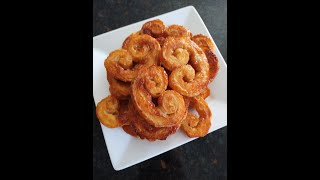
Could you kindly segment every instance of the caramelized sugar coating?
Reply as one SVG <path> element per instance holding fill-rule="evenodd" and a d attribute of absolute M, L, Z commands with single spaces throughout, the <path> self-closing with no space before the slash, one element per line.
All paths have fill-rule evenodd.
<path fill-rule="evenodd" d="M 130 83 L 124 82 L 116 79 L 109 73 L 107 73 L 107 79 L 109 83 L 109 90 L 112 96 L 113 96 L 120 100 L 124 100 L 130 98 Z"/>
<path fill-rule="evenodd" d="M 141 31 L 139 31 L 134 33 L 133 33 L 128 36 L 125 40 L 122 45 L 122 49 L 127 49 L 128 47 L 129 42 L 135 37 L 141 35 L 142 34 Z"/>
<path fill-rule="evenodd" d="M 184 98 L 186 109 L 188 109 L 190 104 L 191 98 L 189 97 L 184 96 L 183 98 Z"/>
<path fill-rule="evenodd" d="M 153 65 L 159 65 L 159 57 L 161 48 L 157 40 L 148 35 L 134 35 L 129 38 L 125 44 L 125 49 L 120 49 L 112 52 L 105 61 L 105 66 L 108 72 L 117 79 L 126 82 L 131 82 L 136 76 L 142 65 L 149 67 Z"/>
<path fill-rule="evenodd" d="M 214 52 L 214 45 L 210 38 L 204 35 L 200 34 L 196 35 L 192 37 L 192 41 L 193 41 L 204 51 L 208 51 L 206 50 Z"/>
<path fill-rule="evenodd" d="M 201 58 L 198 55 L 197 51 L 195 50 L 193 46 L 193 42 L 189 39 L 184 37 L 177 38 L 173 37 L 167 37 L 165 41 L 163 46 L 160 58 L 161 63 L 167 70 L 172 71 L 177 68 L 187 64 L 188 63 L 190 59 L 194 59 L 195 62 L 197 58 Z"/>
<path fill-rule="evenodd" d="M 152 66 L 139 72 L 137 78 L 133 82 L 131 86 L 131 98 L 136 109 L 141 116 L 151 125 L 158 127 L 165 127 L 174 126 L 180 123 L 185 118 L 187 110 L 186 111 L 185 103 L 183 98 L 180 94 L 175 91 L 171 90 L 166 90 L 168 83 L 168 78 L 166 73 L 162 67 L 158 66 Z M 157 106 L 153 103 L 152 98 L 158 98 L 157 101 L 158 105 Z"/>
<path fill-rule="evenodd" d="M 171 73 L 169 77 L 169 86 L 174 90 L 184 96 L 190 97 L 194 97 L 200 94 L 207 86 L 209 82 L 209 66 L 207 58 L 203 52 L 195 43 L 191 41 L 190 43 L 192 48 L 180 50 L 187 55 L 183 55 L 184 59 L 189 56 L 188 64 L 179 67 L 174 69 Z M 182 38 L 176 38 L 175 42 Z M 172 60 L 175 61 L 180 61 L 178 60 Z M 171 48 L 175 49 L 176 47 Z"/>
<path fill-rule="evenodd" d="M 141 31 L 144 35 L 145 34 L 149 35 L 155 38 L 163 37 L 165 34 L 166 27 L 162 21 L 158 19 L 154 20 L 147 22 L 142 26 Z"/>
<path fill-rule="evenodd" d="M 166 27 L 162 21 L 158 19 L 150 21 L 149 21 L 144 24 L 141 29 L 139 33 L 142 34 L 146 34 L 151 36 L 155 38 L 159 43 L 161 47 L 162 47 L 166 38 L 170 36 L 173 37 L 185 37 L 190 38 L 192 37 L 192 33 L 186 28 L 182 26 L 178 25 L 171 25 L 168 27 Z"/>
<path fill-rule="evenodd" d="M 193 36 L 192 39 L 204 52 L 205 53 L 208 60 L 209 66 L 209 75 L 210 83 L 214 79 L 218 72 L 220 67 L 218 61 L 218 59 L 214 53 L 214 45 L 211 39 L 205 35 L 199 34 L 200 35 Z"/>
<path fill-rule="evenodd" d="M 160 38 L 156 38 L 156 39 L 159 43 L 162 48 L 166 39 L 165 37 L 158 37 Z"/>
<path fill-rule="evenodd" d="M 129 123 L 127 121 L 123 121 L 118 119 L 119 114 L 119 110 L 120 106 L 119 100 L 112 96 L 108 96 L 99 102 L 96 108 L 96 114 L 100 122 L 107 127 L 112 128 L 114 128 L 122 126 Z"/>
<path fill-rule="evenodd" d="M 196 116 L 188 112 L 188 114 L 186 118 L 182 123 L 182 129 L 187 135 L 188 136 L 192 138 L 197 137 L 204 137 L 208 132 L 211 125 L 211 118 L 212 116 L 211 111 L 208 105 L 205 100 L 201 97 L 197 97 L 195 98 L 191 98 L 191 105 L 195 108 L 198 113 L 200 117 L 199 118 Z"/>
<path fill-rule="evenodd" d="M 164 140 L 170 135 L 176 132 L 180 125 L 180 124 L 175 126 L 167 127 L 155 127 L 149 124 L 145 119 L 141 117 L 134 107 L 135 106 L 131 103 L 129 103 L 129 112 L 130 116 L 129 121 L 131 125 L 135 130 L 136 134 L 142 139 L 144 139 L 144 138 L 150 141 L 160 140 Z"/>
<path fill-rule="evenodd" d="M 115 78 L 122 81 L 127 82 L 131 82 L 136 76 L 137 71 L 136 70 L 137 68 L 133 66 L 133 60 L 131 55 L 127 50 L 123 49 L 119 49 L 110 53 L 110 54 L 107 58 L 104 63 L 104 65 L 108 73 L 109 74 L 113 76 Z"/>
<path fill-rule="evenodd" d="M 210 90 L 207 86 L 204 90 L 205 91 L 203 91 L 197 96 L 202 98 L 205 99 L 210 96 L 211 91 Z"/>
<path fill-rule="evenodd" d="M 142 34 L 144 35 L 135 35 L 132 37 L 130 39 L 127 43 L 126 47 L 125 47 L 131 55 L 133 59 L 133 61 L 142 64 L 149 66 L 155 65 L 159 65 L 159 57 L 161 49 L 159 42 L 154 38 L 148 35 Z"/>
<path fill-rule="evenodd" d="M 123 128 L 123 130 L 128 134 L 135 137 L 139 137 L 138 136 L 133 126 L 132 128 L 132 125 L 125 125 L 121 127 Z"/>
<path fill-rule="evenodd" d="M 129 111 L 128 106 L 129 100 L 122 100 L 124 101 L 119 101 L 120 103 L 119 111 L 118 120 L 120 122 L 124 125 L 129 125 Z"/>
<path fill-rule="evenodd" d="M 184 26 L 178 25 L 169 25 L 171 26 L 167 27 L 165 32 L 166 34 L 166 36 L 177 37 L 183 37 L 190 38 L 192 37 L 192 33 L 186 28 Z"/>
<path fill-rule="evenodd" d="M 174 90 L 184 96 L 193 97 L 199 95 L 207 85 L 209 82 L 209 66 L 208 61 L 204 53 L 199 46 L 189 39 L 184 37 L 175 38 L 173 37 L 168 37 L 165 41 L 160 58 L 161 63 L 165 68 L 171 72 L 169 79 L 169 86 Z"/>

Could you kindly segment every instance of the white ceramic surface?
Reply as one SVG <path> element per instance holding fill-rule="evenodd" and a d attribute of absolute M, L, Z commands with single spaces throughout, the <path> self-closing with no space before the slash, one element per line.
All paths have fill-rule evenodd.
<path fill-rule="evenodd" d="M 187 27 L 195 35 L 200 33 L 211 37 L 206 27 L 198 13 L 192 5 L 184 8 L 180 9 L 133 24 L 106 33 L 93 38 L 93 92 L 95 103 L 96 104 L 105 97 L 109 95 L 109 86 L 106 77 L 106 71 L 104 65 L 104 61 L 110 52 L 120 48 L 123 42 L 128 35 L 139 30 L 145 22 L 154 19 L 161 19 L 166 25 L 177 24 Z M 170 136 L 164 141 L 159 141 L 151 142 L 132 137 L 124 132 L 121 128 L 111 129 L 107 128 L 101 124 L 104 137 L 112 164 L 115 170 L 121 170 L 156 156 L 191 141 L 197 139 L 188 137 L 180 130 Z M 213 82 L 209 86 L 211 90 L 211 95 L 206 99 L 212 111 L 212 124 L 209 133 L 214 131 L 227 125 L 227 66 L 223 58 L 220 53 L 218 48 L 215 48 L 215 53 L 219 59 L 220 67 L 219 73 Z"/>

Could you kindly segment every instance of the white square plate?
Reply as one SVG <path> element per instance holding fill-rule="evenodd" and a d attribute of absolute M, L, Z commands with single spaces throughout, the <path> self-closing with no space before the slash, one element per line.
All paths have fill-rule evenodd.
<path fill-rule="evenodd" d="M 97 36 L 93 38 L 93 92 L 95 103 L 96 104 L 105 97 L 109 95 L 109 86 L 106 77 L 106 71 L 104 65 L 104 61 L 110 52 L 115 50 L 121 48 L 123 42 L 128 35 L 139 30 L 145 22 L 154 19 L 161 19 L 166 25 L 177 24 L 182 25 L 190 29 L 193 34 L 204 34 L 212 38 L 197 11 L 192 5 L 184 8 L 180 9 L 158 16 L 136 23 L 126 26 L 104 34 Z M 187 137 L 181 130 L 170 136 L 164 141 L 159 141 L 151 142 L 132 137 L 124 132 L 122 128 L 111 129 L 107 128 L 101 124 L 104 137 L 112 164 L 115 170 L 121 170 L 146 160 L 196 139 Z M 212 124 L 209 133 L 214 131 L 227 125 L 227 66 L 217 47 L 215 49 L 215 53 L 219 59 L 220 69 L 215 79 L 209 86 L 211 90 L 211 96 L 206 99 L 212 111 Z"/>

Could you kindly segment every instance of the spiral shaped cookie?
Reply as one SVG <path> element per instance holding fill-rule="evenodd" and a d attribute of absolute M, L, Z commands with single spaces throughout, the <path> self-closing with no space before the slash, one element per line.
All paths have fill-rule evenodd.
<path fill-rule="evenodd" d="M 149 21 L 144 24 L 141 29 L 141 31 L 144 35 L 145 34 L 149 35 L 155 38 L 163 37 L 165 33 L 166 27 L 162 21 L 158 19 L 150 21 Z"/>
<path fill-rule="evenodd" d="M 149 67 L 153 65 L 159 65 L 159 57 L 161 48 L 157 40 L 148 35 L 132 35 L 125 44 L 125 49 L 121 49 L 114 51 L 109 55 L 104 64 L 108 72 L 117 79 L 126 82 L 131 82 L 136 76 L 142 65 Z"/>
<path fill-rule="evenodd" d="M 184 26 L 178 25 L 171 25 L 167 27 L 165 31 L 166 36 L 177 37 L 183 37 L 190 38 L 192 37 L 192 33 L 186 28 Z"/>
<path fill-rule="evenodd" d="M 210 38 L 204 35 L 200 34 L 199 34 L 197 35 L 196 35 L 191 38 L 204 52 L 206 51 L 210 51 L 214 52 L 214 45 Z"/>
<path fill-rule="evenodd" d="M 211 39 L 205 35 L 199 34 L 200 35 L 193 36 L 192 39 L 204 52 L 205 53 L 208 60 L 209 66 L 209 78 L 210 82 L 214 79 L 218 72 L 220 67 L 218 61 L 218 59 L 214 53 L 214 45 Z"/>
<path fill-rule="evenodd" d="M 179 38 L 169 37 L 165 40 L 162 50 L 160 58 L 161 63 L 167 70 L 171 71 L 188 63 L 190 59 L 194 59 L 198 58 L 198 54 L 197 53 L 192 45 L 193 42 L 189 39 L 184 37 Z"/>
<path fill-rule="evenodd" d="M 211 111 L 208 105 L 205 100 L 201 97 L 196 97 L 198 98 L 191 98 L 191 105 L 195 108 L 198 113 L 200 117 L 198 117 L 190 113 L 189 112 L 185 120 L 183 121 L 181 126 L 183 131 L 191 138 L 196 137 L 201 137 L 205 136 L 208 132 L 210 128 L 211 124 L 211 118 L 212 116 Z"/>
<path fill-rule="evenodd" d="M 180 94 L 175 91 L 171 90 L 166 90 L 168 83 L 168 78 L 166 73 L 162 67 L 158 66 L 152 66 L 139 72 L 137 78 L 132 82 L 131 89 L 131 98 L 135 107 L 139 114 L 151 125 L 158 127 L 167 127 L 174 126 L 180 123 L 185 118 L 187 110 L 186 111 L 185 103 L 183 98 Z M 157 106 L 153 103 L 152 98 L 158 98 L 157 101 L 158 105 Z"/>
<path fill-rule="evenodd" d="M 159 57 L 161 49 L 160 45 L 157 40 L 152 37 L 148 35 L 142 34 L 144 35 L 135 35 L 129 39 L 124 48 L 128 50 L 130 53 L 134 61 L 136 62 L 151 67 L 149 66 L 155 65 L 159 65 Z"/>
<path fill-rule="evenodd" d="M 125 40 L 122 45 L 122 49 L 127 49 L 128 48 L 128 44 L 131 40 L 132 39 L 136 36 L 138 36 L 142 34 L 141 31 L 139 31 L 134 33 L 133 33 L 128 36 Z"/>
<path fill-rule="evenodd" d="M 155 20 L 149 21 L 145 23 L 142 27 L 140 31 L 141 34 L 146 34 L 151 36 L 156 39 L 159 43 L 162 48 L 164 41 L 166 37 L 166 32 L 165 34 L 166 27 L 162 21 L 158 19 Z"/>
<path fill-rule="evenodd" d="M 96 113 L 99 120 L 104 126 L 111 128 L 122 127 L 123 130 L 130 135 L 151 141 L 160 140 L 164 140 L 169 136 L 177 131 L 181 126 L 183 131 L 190 137 L 202 137 L 207 134 L 211 125 L 211 112 L 205 99 L 211 94 L 207 84 L 214 79 L 219 69 L 219 65 L 218 60 L 214 53 L 214 45 L 210 38 L 200 34 L 195 36 L 185 27 L 179 25 L 175 25 L 166 26 L 161 20 L 157 19 L 146 22 L 139 31 L 129 35 L 122 44 L 122 48 L 111 52 L 104 62 L 104 65 L 107 71 L 107 78 L 111 95 L 103 99 L 97 104 Z M 195 108 L 199 115 L 199 117 L 188 112 L 189 107 Z"/>
<path fill-rule="evenodd" d="M 161 62 L 164 67 L 169 70 L 172 71 L 169 77 L 169 86 L 174 90 L 184 96 L 193 97 L 199 95 L 206 87 L 209 82 L 209 65 L 206 57 L 202 50 L 192 41 L 190 39 L 182 37 L 178 38 L 168 37 L 165 42 L 162 52 Z"/>
<path fill-rule="evenodd" d="M 164 140 L 170 135 L 176 132 L 180 125 L 168 127 L 155 127 L 147 123 L 147 121 L 139 115 L 139 114 L 135 109 L 133 104 L 131 103 L 129 103 L 129 112 L 130 116 L 129 121 L 135 132 L 141 139 L 147 138 L 146 139 L 150 141 L 160 140 Z"/>
<path fill-rule="evenodd" d="M 107 127 L 112 128 L 114 128 L 122 126 L 128 124 L 128 121 L 123 119 L 119 120 L 118 118 L 119 114 L 120 104 L 119 100 L 112 96 L 109 96 L 105 98 L 98 103 L 96 109 L 96 114 L 100 122 Z"/>
<path fill-rule="evenodd" d="M 137 71 L 137 67 L 133 67 L 133 60 L 131 55 L 127 50 L 123 49 L 119 49 L 112 52 L 110 54 L 107 58 L 104 63 L 104 65 L 108 73 L 117 79 L 126 82 L 130 82 L 136 77 Z"/>

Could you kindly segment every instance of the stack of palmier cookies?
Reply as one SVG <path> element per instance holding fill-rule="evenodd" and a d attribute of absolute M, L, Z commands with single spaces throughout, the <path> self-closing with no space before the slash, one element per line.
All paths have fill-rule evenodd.
<path fill-rule="evenodd" d="M 207 134 L 211 125 L 212 113 L 205 99 L 211 94 L 207 84 L 211 83 L 217 74 L 219 67 L 218 60 L 214 53 L 214 45 L 210 38 L 201 34 L 193 36 L 191 32 L 185 27 L 178 25 L 165 26 L 161 20 L 154 20 L 145 23 L 142 27 L 140 31 L 133 33 L 127 37 L 123 43 L 122 48 L 111 52 L 104 63 L 109 84 L 110 95 L 99 102 L 96 109 L 96 113 L 100 122 L 107 127 L 112 128 L 122 127 L 124 131 L 133 136 L 151 141 L 160 140 L 165 140 L 169 135 L 173 134 L 181 127 L 187 136 L 192 137 L 202 137 Z M 198 116 L 189 112 L 189 108 L 193 108 L 198 112 Z"/>

